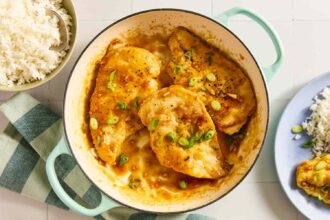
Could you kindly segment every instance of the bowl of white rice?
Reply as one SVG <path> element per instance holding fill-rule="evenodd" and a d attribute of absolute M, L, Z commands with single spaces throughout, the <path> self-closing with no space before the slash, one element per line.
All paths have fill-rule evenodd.
<path fill-rule="evenodd" d="M 0 85 L 0 90 L 5 91 L 21 91 L 37 87 L 47 82 L 59 73 L 69 59 L 72 54 L 76 40 L 77 22 L 73 2 L 69 0 L 0 0 Z M 58 50 L 53 48 L 60 44 L 64 36 L 61 36 L 59 20 L 58 16 L 47 13 L 47 9 L 53 11 L 63 19 L 68 35 L 68 44 L 64 49 Z"/>

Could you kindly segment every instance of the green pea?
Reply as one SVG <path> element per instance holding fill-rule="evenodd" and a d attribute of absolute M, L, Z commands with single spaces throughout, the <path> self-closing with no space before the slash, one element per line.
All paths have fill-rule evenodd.
<path fill-rule="evenodd" d="M 116 124 L 119 120 L 120 119 L 116 116 L 111 116 L 106 120 L 106 124 L 111 125 L 112 125 Z"/>
<path fill-rule="evenodd" d="M 216 76 L 214 76 L 216 75 L 212 73 L 208 73 L 206 76 L 207 80 L 211 82 L 213 82 L 217 80 Z"/>
<path fill-rule="evenodd" d="M 175 142 L 176 140 L 176 134 L 173 132 L 169 132 L 166 136 L 170 141 Z"/>
<path fill-rule="evenodd" d="M 179 185 L 180 189 L 187 189 L 188 185 L 186 181 L 182 180 L 180 182 L 179 180 Z"/>
<path fill-rule="evenodd" d="M 158 123 L 158 120 L 157 119 L 153 119 L 149 122 L 149 126 L 148 127 L 150 131 L 154 131 L 157 127 Z"/>
<path fill-rule="evenodd" d="M 211 102 L 211 106 L 213 110 L 217 111 L 221 110 L 221 105 L 219 101 L 215 100 L 214 100 L 212 101 Z"/>
<path fill-rule="evenodd" d="M 96 130 L 98 127 L 98 122 L 95 118 L 91 117 L 93 118 L 90 118 L 90 127 L 94 130 Z"/>
<path fill-rule="evenodd" d="M 184 137 L 180 137 L 178 140 L 178 142 L 180 145 L 185 147 L 189 145 L 189 141 L 185 138 Z"/>
<path fill-rule="evenodd" d="M 216 132 L 214 130 L 211 130 L 207 131 L 205 134 L 204 132 L 203 138 L 204 140 L 208 140 L 212 138 L 215 134 Z"/>

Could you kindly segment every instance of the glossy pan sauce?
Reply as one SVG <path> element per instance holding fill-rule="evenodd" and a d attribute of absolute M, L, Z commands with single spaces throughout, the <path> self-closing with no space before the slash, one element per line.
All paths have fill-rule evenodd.
<path fill-rule="evenodd" d="M 201 193 L 205 190 L 215 190 L 222 185 L 222 179 L 206 179 L 194 178 L 165 167 L 160 164 L 150 146 L 150 138 L 147 128 L 142 128 L 126 139 L 118 151 L 126 157 L 125 165 L 119 166 L 119 156 L 114 163 L 108 163 L 101 159 L 102 155 L 95 148 L 95 142 L 91 146 L 91 153 L 98 161 L 100 165 L 106 168 L 105 174 L 114 182 L 114 186 L 129 190 L 131 194 L 147 196 L 150 201 L 155 201 L 167 203 L 176 200 L 184 200 L 195 194 Z M 147 35 L 137 30 L 120 39 L 111 40 L 110 45 L 123 44 L 130 46 L 143 48 L 151 52 L 158 57 L 161 62 L 160 71 L 158 78 L 159 88 L 167 87 L 173 84 L 173 79 L 167 74 L 167 66 L 171 59 L 171 52 L 168 45 L 169 34 L 156 34 L 152 36 Z M 218 138 L 220 143 L 221 149 L 227 164 L 227 169 L 230 170 L 237 160 L 241 160 L 245 158 L 237 157 L 239 146 L 246 134 L 247 127 L 249 123 L 249 119 L 246 124 L 236 133 L 232 135 L 228 135 L 218 130 Z M 220 52 L 221 59 L 225 59 L 228 66 L 223 66 L 224 69 L 231 70 L 235 75 L 235 71 L 244 71 L 240 65 L 235 62 L 225 53 Z M 85 129 L 86 133 L 90 133 L 89 120 L 90 103 L 88 99 L 85 105 L 86 125 Z M 101 60 L 97 60 L 93 74 L 95 79 L 100 61 Z M 90 97 L 93 92 L 95 84 L 87 91 Z M 91 136 L 89 141 L 92 142 Z"/>

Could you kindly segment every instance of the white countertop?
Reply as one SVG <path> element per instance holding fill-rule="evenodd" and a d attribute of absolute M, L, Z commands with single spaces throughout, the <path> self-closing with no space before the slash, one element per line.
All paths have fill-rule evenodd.
<path fill-rule="evenodd" d="M 313 78 L 325 72 L 330 70 L 330 0 L 279 0 L 275 1 L 253 0 L 123 0 L 75 0 L 79 26 L 77 45 L 71 60 L 64 70 L 53 80 L 41 87 L 28 91 L 32 95 L 57 112 L 61 113 L 64 89 L 68 77 L 73 64 L 87 43 L 99 32 L 114 21 L 133 12 L 159 7 L 181 8 L 199 12 L 208 16 L 212 16 L 232 7 L 237 6 L 249 7 L 268 19 L 277 31 L 282 41 L 286 53 L 284 64 L 280 70 L 272 80 L 269 86 L 271 108 L 270 129 L 260 157 L 253 169 L 244 181 L 228 195 L 213 204 L 194 212 L 218 217 L 220 219 L 300 219 L 305 219 L 291 204 L 280 187 L 276 173 L 273 155 L 273 146 L 274 134 L 278 119 L 283 109 L 295 92 Z M 79 219 L 89 219 L 68 211 L 64 211 L 54 207 L 43 204 L 4 189 L 0 189 L 0 219 L 24 219 L 43 220 L 68 219 L 72 220 Z M 243 17 L 235 17 L 231 23 L 232 28 L 248 46 L 261 64 L 271 63 L 276 55 L 269 40 L 261 29 L 254 23 Z M 0 103 L 9 98 L 13 93 L 0 92 Z M 0 117 L 0 130 L 2 130 L 7 122 L 2 114 Z"/>

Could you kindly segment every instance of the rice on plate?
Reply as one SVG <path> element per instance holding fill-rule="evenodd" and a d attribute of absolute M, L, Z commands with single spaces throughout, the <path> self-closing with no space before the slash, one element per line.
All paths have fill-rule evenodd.
<path fill-rule="evenodd" d="M 313 137 L 312 141 L 313 149 L 313 153 L 317 156 L 323 153 L 330 153 L 330 91 L 329 87 L 325 87 L 319 96 L 314 97 L 314 103 L 310 107 L 311 114 L 302 124 L 303 127 L 307 134 Z"/>
<path fill-rule="evenodd" d="M 61 16 L 65 23 L 70 37 L 71 17 L 68 13 L 62 6 L 62 0 L 0 0 L 0 80 L 0 85 L 10 86 L 20 85 L 38 80 L 42 80 L 58 66 L 65 56 L 69 47 L 61 51 L 52 50 L 51 47 L 61 44 L 61 37 L 57 17 L 46 15 L 47 8 L 55 11 Z"/>

